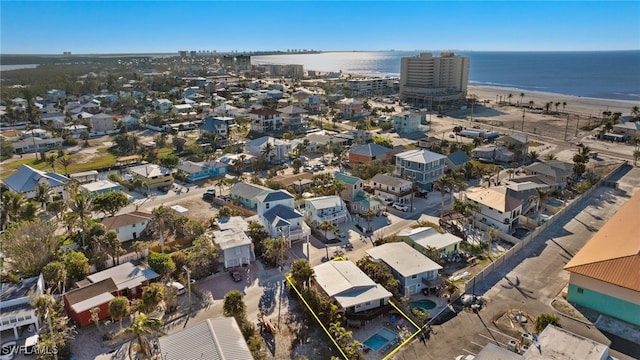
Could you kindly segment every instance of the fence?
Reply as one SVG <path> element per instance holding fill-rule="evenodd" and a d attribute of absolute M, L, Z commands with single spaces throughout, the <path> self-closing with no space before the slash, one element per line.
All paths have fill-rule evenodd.
<path fill-rule="evenodd" d="M 142 254 L 138 254 L 134 252 L 125 254 L 119 257 L 118 260 L 119 260 L 118 264 L 122 264 L 128 262 L 134 261 L 144 257 L 148 256 L 149 252 L 148 248 L 143 250 Z M 116 265 L 113 258 L 109 257 L 106 261 L 106 269 L 110 268 Z M 91 274 L 98 272 L 95 265 L 90 265 L 89 272 Z"/>
<path fill-rule="evenodd" d="M 627 166 L 629 162 L 625 161 L 617 167 L 569 204 L 558 212 L 547 221 L 539 226 L 524 237 L 521 241 L 499 231 L 498 238 L 512 243 L 514 242 L 505 239 L 511 238 L 517 240 L 514 246 L 508 250 L 502 255 L 478 273 L 465 284 L 465 292 L 470 293 L 474 288 L 476 283 L 480 282 L 505 262 L 512 257 L 529 244 L 542 232 L 559 220 L 562 216 L 575 207 L 581 204 L 592 197 L 591 195 L 601 186 L 607 186 L 617 189 L 617 182 L 608 181 L 611 177 L 623 168 Z M 481 223 L 477 223 L 483 231 L 488 231 L 489 227 Z"/>

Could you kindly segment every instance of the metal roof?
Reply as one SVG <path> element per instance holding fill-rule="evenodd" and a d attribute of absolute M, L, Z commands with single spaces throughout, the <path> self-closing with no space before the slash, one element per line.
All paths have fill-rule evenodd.
<path fill-rule="evenodd" d="M 253 199 L 262 194 L 267 193 L 274 192 L 274 190 L 264 187 L 259 185 L 241 182 L 234 184 L 230 189 L 230 194 L 243 198 L 248 199 Z"/>
<path fill-rule="evenodd" d="M 160 353 L 163 360 L 199 360 L 203 359 L 212 360 L 248 360 L 253 358 L 237 323 L 233 317 L 222 317 L 220 318 L 210 318 L 174 333 L 160 337 L 159 340 Z"/>
<path fill-rule="evenodd" d="M 461 151 L 457 151 L 453 153 L 452 153 L 447 156 L 448 160 L 455 165 L 461 165 L 471 160 L 470 158 L 465 152 Z"/>
<path fill-rule="evenodd" d="M 377 174 L 370 180 L 373 182 L 394 187 L 398 187 L 399 188 L 403 186 L 404 185 L 411 184 L 411 181 L 410 181 L 395 177 L 384 174 Z"/>
<path fill-rule="evenodd" d="M 349 151 L 350 154 L 356 154 L 363 155 L 369 157 L 375 157 L 388 154 L 392 151 L 392 149 L 373 143 L 368 143 L 370 144 L 356 145 L 352 146 Z"/>
<path fill-rule="evenodd" d="M 88 276 L 87 279 L 93 283 L 99 282 L 105 279 L 111 278 L 118 288 L 118 290 L 131 289 L 140 285 L 146 281 L 155 279 L 160 276 L 155 271 L 141 266 L 136 266 L 130 262 L 127 262 L 122 264 L 102 271 Z"/>
<path fill-rule="evenodd" d="M 357 183 L 363 181 L 360 178 L 346 174 L 341 172 L 337 172 L 335 175 L 335 180 L 340 181 L 346 184 L 352 185 L 356 185 Z"/>
<path fill-rule="evenodd" d="M 305 206 L 312 205 L 316 210 L 332 208 L 339 207 L 345 208 L 346 206 L 343 200 L 339 196 L 333 195 L 331 196 L 325 196 L 308 199 L 305 200 Z"/>
<path fill-rule="evenodd" d="M 444 155 L 426 150 L 410 150 L 398 154 L 395 156 L 399 159 L 402 159 L 407 161 L 426 164 L 442 160 L 446 158 Z"/>
<path fill-rule="evenodd" d="M 269 223 L 273 223 L 276 218 L 284 219 L 285 220 L 289 220 L 304 217 L 301 213 L 294 209 L 284 205 L 278 204 L 266 212 L 262 215 Z"/>
<path fill-rule="evenodd" d="M 386 243 L 375 247 L 365 252 L 375 260 L 381 260 L 404 277 L 407 277 L 431 271 L 443 269 L 442 267 L 427 257 L 404 242 L 396 242 L 392 243 Z"/>
<path fill-rule="evenodd" d="M 40 171 L 24 164 L 18 167 L 18 172 L 4 179 L 3 181 L 12 191 L 22 193 L 36 191 L 39 183 L 44 183 L 50 187 L 62 186 L 71 179 L 56 173 Z"/>

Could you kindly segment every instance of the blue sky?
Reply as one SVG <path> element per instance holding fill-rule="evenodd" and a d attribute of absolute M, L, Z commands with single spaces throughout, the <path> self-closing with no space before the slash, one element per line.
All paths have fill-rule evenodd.
<path fill-rule="evenodd" d="M 232 51 L 304 49 L 333 50 L 387 50 L 446 49 L 484 51 L 596 50 L 615 50 L 640 49 L 640 2 L 596 1 L 507 1 L 489 2 L 483 1 L 341 2 L 319 1 L 234 1 L 184 1 L 180 2 L 160 1 L 129 2 L 125 1 L 47 1 L 43 2 L 2 0 L 0 4 L 0 53 L 45 53 L 58 54 L 68 50 L 76 54 L 98 53 L 175 52 L 179 50 L 205 50 Z"/>

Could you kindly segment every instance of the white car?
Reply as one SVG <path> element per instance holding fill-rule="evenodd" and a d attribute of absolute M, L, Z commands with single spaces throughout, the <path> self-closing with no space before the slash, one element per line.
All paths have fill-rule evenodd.
<path fill-rule="evenodd" d="M 475 356 L 473 355 L 460 355 L 456 357 L 455 360 L 474 360 L 475 358 Z"/>
<path fill-rule="evenodd" d="M 406 205 L 396 202 L 393 204 L 393 208 L 397 209 L 398 210 L 402 210 L 400 211 L 407 212 L 409 209 L 410 208 Z"/>
<path fill-rule="evenodd" d="M 176 289 L 176 293 L 178 296 L 186 294 L 186 291 L 185 286 L 178 282 L 174 281 L 168 284 L 168 285 L 173 287 Z"/>
<path fill-rule="evenodd" d="M 394 200 L 390 198 L 384 198 L 383 200 L 385 204 L 386 205 L 388 206 L 393 204 L 394 202 Z"/>

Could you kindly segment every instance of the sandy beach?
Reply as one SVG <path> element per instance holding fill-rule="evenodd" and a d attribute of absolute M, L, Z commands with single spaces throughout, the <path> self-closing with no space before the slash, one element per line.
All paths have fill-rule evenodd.
<path fill-rule="evenodd" d="M 502 95 L 502 102 L 509 103 L 508 95 L 512 93 L 511 103 L 516 104 L 521 101 L 520 94 L 524 92 L 525 96 L 521 99 L 523 103 L 528 105 L 530 101 L 534 101 L 534 107 L 544 108 L 547 102 L 560 103 L 558 110 L 565 112 L 583 115 L 601 116 L 604 111 L 619 112 L 623 115 L 629 115 L 633 106 L 640 106 L 640 101 L 621 100 L 605 99 L 582 97 L 553 93 L 531 91 L 514 88 L 483 86 L 470 86 L 468 88 L 468 95 L 476 95 L 479 101 L 489 100 L 491 105 L 495 105 L 497 96 L 499 102 Z M 562 102 L 566 102 L 566 107 L 563 108 Z M 550 108 L 555 111 L 555 104 Z"/>

